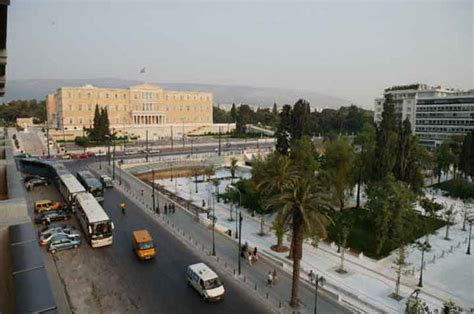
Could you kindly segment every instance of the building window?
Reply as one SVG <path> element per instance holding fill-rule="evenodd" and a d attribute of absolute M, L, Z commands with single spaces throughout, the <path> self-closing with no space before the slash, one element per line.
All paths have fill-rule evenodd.
<path fill-rule="evenodd" d="M 123 98 L 126 99 L 126 94 L 123 94 Z"/>
<path fill-rule="evenodd" d="M 68 92 L 68 98 L 71 98 L 71 92 Z"/>
<path fill-rule="evenodd" d="M 88 98 L 91 98 L 91 93 L 89 91 L 88 96 Z"/>
<path fill-rule="evenodd" d="M 72 105 L 69 105 L 69 111 L 72 111 Z"/>
<path fill-rule="evenodd" d="M 88 106 L 88 111 L 91 111 L 92 110 L 92 106 L 90 103 Z"/>
<path fill-rule="evenodd" d="M 81 111 L 82 111 L 82 106 L 80 103 L 78 106 L 78 110 Z"/>
<path fill-rule="evenodd" d="M 165 98 L 167 100 L 169 100 L 169 96 L 167 94 Z"/>
<path fill-rule="evenodd" d="M 69 120 L 69 124 L 72 124 L 73 122 L 73 118 L 70 118 Z"/>
<path fill-rule="evenodd" d="M 82 124 L 82 118 L 80 118 L 79 121 L 80 124 Z"/>
<path fill-rule="evenodd" d="M 119 105 L 116 105 L 115 108 L 116 111 L 119 111 Z"/>
<path fill-rule="evenodd" d="M 187 111 L 190 111 L 190 106 L 187 106 Z"/>
<path fill-rule="evenodd" d="M 107 92 L 106 94 L 106 98 L 109 98 L 109 94 Z"/>
<path fill-rule="evenodd" d="M 118 94 L 115 94 L 115 98 L 117 99 L 118 98 Z"/>

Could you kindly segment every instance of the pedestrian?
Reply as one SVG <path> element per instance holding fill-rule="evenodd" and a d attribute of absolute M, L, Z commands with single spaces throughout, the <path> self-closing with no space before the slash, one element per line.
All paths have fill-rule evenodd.
<path fill-rule="evenodd" d="M 204 209 L 206 205 L 205 200 L 202 200 L 202 206 Z"/>
<path fill-rule="evenodd" d="M 248 261 L 250 266 L 252 266 L 252 254 L 248 254 Z"/>
<path fill-rule="evenodd" d="M 258 261 L 258 254 L 257 247 L 254 247 L 254 249 L 252 255 L 253 259 L 255 262 Z"/>
<path fill-rule="evenodd" d="M 278 278 L 276 269 L 275 267 L 272 274 L 273 280 L 273 284 L 276 285 Z"/>
<path fill-rule="evenodd" d="M 141 189 L 141 194 L 142 198 L 144 195 L 144 191 L 145 190 Z"/>
<path fill-rule="evenodd" d="M 51 220 L 49 216 L 48 215 L 45 219 L 45 223 L 47 227 L 48 226 L 51 224 Z"/>
<path fill-rule="evenodd" d="M 271 286 L 273 282 L 273 275 L 271 271 L 269 271 L 267 277 L 267 286 Z"/>
<path fill-rule="evenodd" d="M 176 207 L 175 209 L 175 204 L 172 204 L 173 214 L 175 213 Z"/>
<path fill-rule="evenodd" d="M 165 215 L 168 214 L 168 207 L 166 203 L 164 206 L 164 209 Z"/>
<path fill-rule="evenodd" d="M 247 251 L 248 249 L 248 245 L 246 241 L 245 244 L 242 246 L 241 251 L 241 256 L 242 258 L 246 258 Z"/>
<path fill-rule="evenodd" d="M 311 283 L 314 283 L 316 275 L 315 277 L 315 275 L 313 271 L 311 269 L 308 275 L 309 279 Z"/>

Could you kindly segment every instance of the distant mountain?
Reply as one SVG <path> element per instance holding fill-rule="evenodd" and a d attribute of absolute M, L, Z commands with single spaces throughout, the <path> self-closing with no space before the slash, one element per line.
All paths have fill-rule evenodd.
<path fill-rule="evenodd" d="M 280 106 L 284 104 L 294 104 L 298 99 L 303 98 L 310 102 L 311 106 L 315 108 L 338 108 L 343 105 L 347 105 L 351 103 L 350 101 L 312 91 L 274 88 L 265 88 L 245 86 L 185 83 L 150 82 L 166 89 L 177 90 L 208 91 L 213 93 L 215 103 L 219 104 L 246 103 L 254 106 L 267 107 L 271 107 L 275 101 Z M 48 93 L 53 93 L 57 88 L 65 86 L 83 86 L 87 84 L 91 84 L 98 87 L 120 88 L 124 88 L 142 83 L 142 81 L 117 79 L 115 78 L 104 78 L 100 79 L 41 79 L 19 80 L 7 80 L 6 93 L 4 99 L 0 98 L 0 102 L 5 102 L 16 99 L 44 99 Z"/>

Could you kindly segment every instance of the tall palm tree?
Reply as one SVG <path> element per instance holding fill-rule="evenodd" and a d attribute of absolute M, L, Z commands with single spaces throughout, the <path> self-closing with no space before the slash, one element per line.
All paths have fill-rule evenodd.
<path fill-rule="evenodd" d="M 331 207 L 331 196 L 318 177 L 303 175 L 284 183 L 282 192 L 271 197 L 268 201 L 267 206 L 278 209 L 282 224 L 291 226 L 292 230 L 293 245 L 292 247 L 293 273 L 291 297 L 290 305 L 296 307 L 299 303 L 299 293 L 300 263 L 303 253 L 303 245 L 305 234 L 317 234 L 322 238 L 327 237 L 326 227 L 331 221 L 328 212 Z"/>

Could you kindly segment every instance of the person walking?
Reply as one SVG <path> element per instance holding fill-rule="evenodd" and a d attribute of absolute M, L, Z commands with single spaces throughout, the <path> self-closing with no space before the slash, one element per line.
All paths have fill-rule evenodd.
<path fill-rule="evenodd" d="M 206 205 L 205 200 L 202 200 L 202 206 L 204 209 Z"/>
<path fill-rule="evenodd" d="M 252 266 L 252 258 L 253 260 L 252 254 L 248 254 L 248 258 L 249 266 Z"/>
<path fill-rule="evenodd" d="M 172 206 L 173 214 L 174 214 L 176 209 L 175 208 L 175 204 L 172 204 Z"/>
<path fill-rule="evenodd" d="M 258 261 L 258 254 L 257 247 L 254 247 L 254 249 L 252 255 L 253 259 L 255 262 Z"/>
<path fill-rule="evenodd" d="M 273 272 L 269 271 L 267 277 L 267 285 L 265 286 L 271 286 L 273 283 L 274 278 L 272 273 Z"/>
<path fill-rule="evenodd" d="M 164 206 L 164 212 L 166 216 L 168 213 L 168 207 L 166 203 Z"/>
<path fill-rule="evenodd" d="M 309 279 L 311 283 L 314 283 L 316 276 L 312 270 L 311 269 L 308 275 Z"/>
<path fill-rule="evenodd" d="M 273 284 L 276 285 L 277 283 L 278 278 L 276 268 L 274 268 L 272 275 L 273 280 Z"/>

